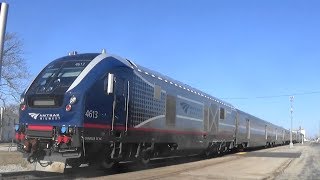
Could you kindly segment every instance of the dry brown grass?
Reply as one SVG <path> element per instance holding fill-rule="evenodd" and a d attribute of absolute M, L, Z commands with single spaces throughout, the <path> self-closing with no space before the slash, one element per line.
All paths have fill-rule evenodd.
<path fill-rule="evenodd" d="M 22 158 L 22 153 L 16 151 L 12 152 L 4 151 L 0 151 L 0 166 L 2 166 L 10 164 L 21 164 L 21 166 L 25 167 L 29 164 Z"/>

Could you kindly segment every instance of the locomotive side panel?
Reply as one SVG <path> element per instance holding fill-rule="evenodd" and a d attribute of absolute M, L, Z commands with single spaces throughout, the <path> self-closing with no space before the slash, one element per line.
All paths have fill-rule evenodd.
<path fill-rule="evenodd" d="M 203 147 L 203 117 L 204 105 L 202 102 L 195 100 L 191 97 L 186 95 L 175 88 L 170 87 L 169 83 L 167 83 L 159 78 L 147 75 L 138 71 L 134 75 L 133 89 L 135 89 L 134 96 L 132 97 L 131 116 L 131 120 L 133 124 L 133 131 L 149 131 L 146 135 L 152 138 L 154 142 L 165 143 L 177 143 L 180 150 L 181 149 L 198 149 Z M 149 115 L 145 116 L 146 113 L 150 113 Z M 157 93 L 159 97 L 156 97 Z"/>

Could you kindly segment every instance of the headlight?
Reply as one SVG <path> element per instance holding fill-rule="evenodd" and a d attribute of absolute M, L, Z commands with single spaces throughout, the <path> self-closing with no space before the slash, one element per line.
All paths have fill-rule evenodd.
<path fill-rule="evenodd" d="M 74 132 L 74 128 L 73 127 L 69 127 L 68 129 L 68 133 L 71 134 Z"/>
<path fill-rule="evenodd" d="M 70 104 L 75 104 L 77 100 L 77 99 L 74 95 L 70 98 L 69 103 Z"/>
<path fill-rule="evenodd" d="M 25 101 L 24 97 L 21 97 L 20 102 L 20 104 L 24 104 L 24 100 Z"/>
<path fill-rule="evenodd" d="M 60 130 L 61 130 L 61 133 L 66 133 L 67 129 L 67 127 L 63 126 L 62 126 Z"/>
<path fill-rule="evenodd" d="M 69 104 L 65 106 L 67 107 L 65 109 L 67 112 L 71 111 L 72 107 L 73 106 Z"/>
<path fill-rule="evenodd" d="M 19 130 L 19 125 L 17 123 L 14 127 L 16 132 L 17 131 Z"/>
<path fill-rule="evenodd" d="M 20 108 L 23 112 L 26 108 L 26 105 L 25 104 L 21 104 L 20 107 Z"/>

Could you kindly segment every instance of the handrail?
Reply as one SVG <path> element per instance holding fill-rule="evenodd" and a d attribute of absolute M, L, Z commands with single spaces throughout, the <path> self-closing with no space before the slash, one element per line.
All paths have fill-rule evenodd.
<path fill-rule="evenodd" d="M 128 121 L 129 107 L 130 93 L 129 89 L 130 91 L 130 83 L 128 80 L 127 85 L 128 83 L 127 94 L 127 98 L 126 107 L 127 105 L 126 110 L 126 126 L 125 130 L 127 133 L 128 127 Z"/>

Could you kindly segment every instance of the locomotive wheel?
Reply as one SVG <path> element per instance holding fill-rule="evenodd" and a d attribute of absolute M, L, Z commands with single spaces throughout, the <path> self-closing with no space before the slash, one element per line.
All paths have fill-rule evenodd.
<path fill-rule="evenodd" d="M 143 151 L 142 154 L 140 161 L 142 164 L 142 165 L 146 166 L 150 163 L 151 155 L 151 151 Z"/>
<path fill-rule="evenodd" d="M 110 169 L 116 164 L 115 161 L 114 161 L 110 159 L 107 159 L 103 161 L 102 164 L 101 164 L 104 169 Z"/>
<path fill-rule="evenodd" d="M 214 152 L 213 149 L 209 148 L 210 149 L 207 149 L 202 152 L 202 156 L 206 157 L 204 158 L 209 158 L 213 157 Z"/>
<path fill-rule="evenodd" d="M 141 163 L 146 166 L 150 163 L 150 156 L 147 155 L 147 156 L 142 157 L 141 159 Z"/>
<path fill-rule="evenodd" d="M 205 153 L 204 153 L 207 158 L 210 158 L 212 154 L 210 150 L 206 150 Z"/>

